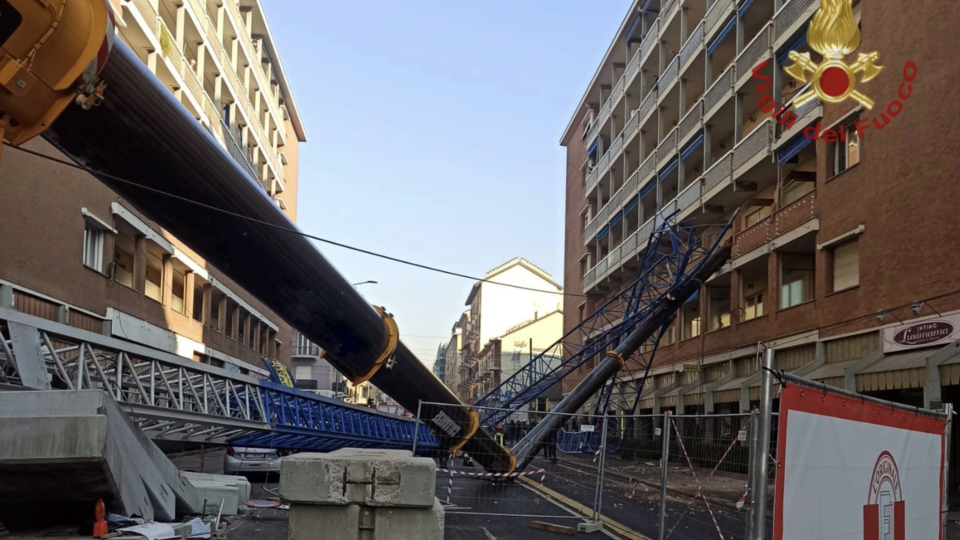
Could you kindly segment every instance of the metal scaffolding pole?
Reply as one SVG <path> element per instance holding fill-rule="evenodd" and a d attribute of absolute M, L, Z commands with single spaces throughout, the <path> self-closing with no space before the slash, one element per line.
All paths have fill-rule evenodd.
<path fill-rule="evenodd" d="M 766 531 L 766 521 L 768 494 L 769 462 L 769 455 L 772 429 L 773 371 L 775 363 L 775 351 L 771 348 L 766 348 L 764 358 L 761 379 L 760 423 L 758 430 L 757 454 L 754 458 L 753 483 L 754 489 L 754 506 L 753 525 L 750 540 L 764 540 Z"/>

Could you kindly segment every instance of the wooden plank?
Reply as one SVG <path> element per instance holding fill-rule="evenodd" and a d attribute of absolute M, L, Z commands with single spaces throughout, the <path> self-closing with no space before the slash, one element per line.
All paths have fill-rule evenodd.
<path fill-rule="evenodd" d="M 539 521 L 531 521 L 531 528 L 567 535 L 575 535 L 576 533 L 575 529 L 565 526 Z"/>
<path fill-rule="evenodd" d="M 575 511 L 585 517 L 592 517 L 593 513 L 592 509 L 534 481 L 526 477 L 521 477 L 520 481 L 526 484 L 546 497 L 557 501 Z M 601 521 L 605 524 L 606 528 L 618 536 L 627 540 L 651 540 L 651 539 L 628 527 L 610 518 L 601 515 Z"/>

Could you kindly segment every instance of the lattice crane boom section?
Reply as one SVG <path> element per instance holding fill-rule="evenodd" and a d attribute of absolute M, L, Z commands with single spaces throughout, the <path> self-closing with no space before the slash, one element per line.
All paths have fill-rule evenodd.
<path fill-rule="evenodd" d="M 675 214 L 658 217 L 659 224 L 649 238 L 634 282 L 608 301 L 562 338 L 521 368 L 498 387 L 481 398 L 475 405 L 495 409 L 482 409 L 481 423 L 488 427 L 503 421 L 510 412 L 496 409 L 517 409 L 527 404 L 554 385 L 613 348 L 673 290 L 685 282 L 716 249 L 732 221 L 721 224 L 686 225 L 675 222 Z M 601 390 L 598 409 L 609 407 L 614 388 L 629 388 L 631 400 L 621 395 L 621 402 L 630 402 L 635 409 L 643 388 L 643 383 L 663 334 L 672 321 L 671 315 L 663 327 L 651 337 L 640 353 L 628 360 L 626 368 Z M 702 241 L 704 231 L 708 231 L 714 240 L 706 244 Z M 639 378 L 632 367 L 643 371 Z"/>
<path fill-rule="evenodd" d="M 6 309 L 0 309 L 0 384 L 25 385 L 20 373 L 23 366 L 38 365 L 48 379 L 47 389 L 98 389 L 108 393 L 121 404 L 147 434 L 155 439 L 316 450 L 331 450 L 341 447 L 410 448 L 415 435 L 419 436 L 418 446 L 435 447 L 439 441 L 427 430 L 417 430 L 413 421 L 383 414 L 217 367 Z"/>

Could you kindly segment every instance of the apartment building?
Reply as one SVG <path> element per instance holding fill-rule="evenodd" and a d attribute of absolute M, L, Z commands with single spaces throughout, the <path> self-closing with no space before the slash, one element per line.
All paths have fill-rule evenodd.
<path fill-rule="evenodd" d="M 444 345 L 444 374 L 442 378 L 445 385 L 456 393 L 461 381 L 461 367 L 462 330 L 466 320 L 469 316 L 469 310 L 465 310 L 460 319 L 454 324 L 451 330 L 451 337 Z"/>
<path fill-rule="evenodd" d="M 450 388 L 466 403 L 473 403 L 499 380 L 504 366 L 512 366 L 513 362 L 502 362 L 502 355 L 514 356 L 514 341 L 522 341 L 526 344 L 535 336 L 542 351 L 561 337 L 562 303 L 563 288 L 553 280 L 550 274 L 523 258 L 514 258 L 485 273 L 484 280 L 473 285 L 465 303 L 470 308 L 463 313 L 458 323 L 461 332 L 459 362 L 456 370 L 447 367 L 448 376 L 456 371 L 457 385 Z M 526 324 L 542 317 L 547 320 L 537 325 Z M 548 335 L 552 329 L 557 333 L 551 340 Z M 508 341 L 500 342 L 504 336 L 510 337 Z M 516 332 L 523 329 L 527 332 Z"/>
<path fill-rule="evenodd" d="M 0 201 L 0 305 L 88 331 L 101 333 L 245 373 L 266 374 L 261 359 L 279 359 L 288 366 L 295 345 L 292 327 L 194 252 L 190 247 L 157 226 L 91 175 L 12 150 L 5 153 L 0 176 L 5 191 Z M 291 219 L 296 217 L 298 144 L 306 137 L 259 1 L 137 0 L 113 2 L 119 39 L 123 40 L 183 105 L 210 132 Z M 27 147 L 64 160 L 53 147 L 40 139 L 29 142 Z"/>
<path fill-rule="evenodd" d="M 342 397 L 345 388 L 342 382 L 343 377 L 329 362 L 323 359 L 321 348 L 312 342 L 300 332 L 296 331 L 291 354 L 293 373 L 297 388 L 313 391 L 331 397 Z"/>
<path fill-rule="evenodd" d="M 733 245 L 732 260 L 680 311 L 662 343 L 640 397 L 639 412 L 721 413 L 745 411 L 759 403 L 758 341 L 776 348 L 778 367 L 824 383 L 920 406 L 937 407 L 944 401 L 960 403 L 960 281 L 956 206 L 960 185 L 955 180 L 959 142 L 953 124 L 960 104 L 945 98 L 956 86 L 960 72 L 945 53 L 960 41 L 955 31 L 960 12 L 942 1 L 854 2 L 854 15 L 862 34 L 862 44 L 847 60 L 876 51 L 884 71 L 866 83 L 858 73 L 855 88 L 876 104 L 872 109 L 852 99 L 837 104 L 800 99 L 811 87 L 788 74 L 789 52 L 810 53 L 813 63 L 823 57 L 808 44 L 807 29 L 820 0 L 644 0 L 633 3 L 578 105 L 561 140 L 567 154 L 564 282 L 568 292 L 588 295 L 565 297 L 565 312 L 588 314 L 635 279 L 639 260 L 662 212 L 701 224 L 722 222 L 740 210 L 728 239 Z M 585 375 L 578 372 L 563 382 L 566 393 Z M 578 323 L 578 317 L 567 317 L 567 331 Z M 814 141 L 803 134 L 822 132 Z"/>

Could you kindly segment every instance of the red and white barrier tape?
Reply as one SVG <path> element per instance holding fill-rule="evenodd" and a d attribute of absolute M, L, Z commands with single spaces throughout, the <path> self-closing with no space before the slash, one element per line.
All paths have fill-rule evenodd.
<path fill-rule="evenodd" d="M 697 475 L 694 467 L 685 448 L 682 436 L 678 426 L 673 418 L 670 419 L 672 423 L 685 458 L 691 471 L 691 473 L 697 485 L 697 495 L 703 499 L 709 514 L 717 532 L 721 540 L 725 540 L 725 538 L 710 505 L 709 501 L 703 493 L 703 487 Z"/>
<path fill-rule="evenodd" d="M 474 478 L 513 478 L 527 476 L 531 476 L 537 474 L 541 474 L 541 484 L 545 479 L 546 471 L 542 468 L 524 472 L 498 473 L 491 473 L 471 472 L 461 471 L 453 469 L 447 469 L 441 468 L 437 471 L 450 474 L 452 479 L 453 475 L 457 475 Z"/>

